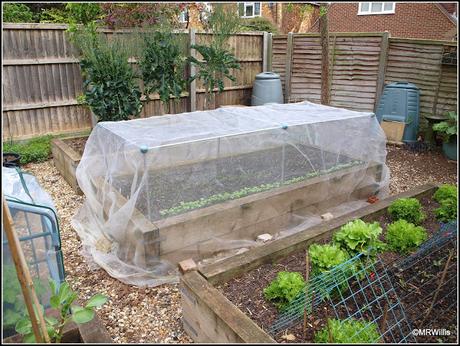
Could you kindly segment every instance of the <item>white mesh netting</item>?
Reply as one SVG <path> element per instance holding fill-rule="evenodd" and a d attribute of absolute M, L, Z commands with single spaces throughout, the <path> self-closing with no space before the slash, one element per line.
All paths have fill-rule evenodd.
<path fill-rule="evenodd" d="M 83 242 L 85 254 L 115 277 L 126 283 L 137 285 L 156 285 L 177 281 L 176 263 L 187 258 L 211 262 L 260 244 L 256 239 L 259 234 L 268 233 L 276 238 L 286 236 L 322 221 L 320 215 L 329 211 L 335 216 L 349 212 L 365 204 L 369 195 L 386 196 L 390 174 L 386 165 L 386 138 L 374 114 L 358 112 L 304 102 L 292 104 L 275 104 L 253 107 L 233 107 L 117 122 L 100 122 L 92 131 L 77 171 L 78 182 L 86 197 L 85 203 L 72 222 Z"/>

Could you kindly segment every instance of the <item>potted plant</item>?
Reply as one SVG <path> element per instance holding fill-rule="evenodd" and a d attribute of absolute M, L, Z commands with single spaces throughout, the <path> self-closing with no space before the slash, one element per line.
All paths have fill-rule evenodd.
<path fill-rule="evenodd" d="M 438 123 L 433 125 L 433 130 L 441 134 L 443 141 L 443 152 L 446 157 L 452 160 L 457 160 L 457 113 L 453 111 L 447 112 L 447 119 Z"/>

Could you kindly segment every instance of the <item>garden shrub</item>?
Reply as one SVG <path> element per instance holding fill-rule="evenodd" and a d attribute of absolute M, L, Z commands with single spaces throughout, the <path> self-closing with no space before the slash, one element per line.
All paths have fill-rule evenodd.
<path fill-rule="evenodd" d="M 314 342 L 317 343 L 376 343 L 380 340 L 380 335 L 376 324 L 372 322 L 361 321 L 353 319 L 344 320 L 328 319 L 329 329 L 328 326 L 315 333 Z"/>
<path fill-rule="evenodd" d="M 456 220 L 457 218 L 457 198 L 449 198 L 441 201 L 440 206 L 439 208 L 435 209 L 435 213 L 436 217 L 437 220 L 445 223 L 451 221 Z"/>
<path fill-rule="evenodd" d="M 449 184 L 442 184 L 437 190 L 434 194 L 433 197 L 434 200 L 440 203 L 444 200 L 454 198 L 452 199 L 457 199 L 458 195 L 457 186 Z"/>
<path fill-rule="evenodd" d="M 113 121 L 128 120 L 132 116 L 138 116 L 142 109 L 141 92 L 137 81 L 139 77 L 127 61 L 131 54 L 128 43 L 118 36 L 109 41 L 96 31 L 96 25 L 87 25 L 81 30 L 72 25 L 69 30 L 70 40 L 81 50 L 81 67 L 84 80 L 83 87 L 85 104 L 89 106 L 99 121 Z"/>
<path fill-rule="evenodd" d="M 422 210 L 421 204 L 419 200 L 415 198 L 401 198 L 391 203 L 391 204 L 388 208 L 388 212 L 394 221 L 395 220 L 403 219 L 416 225 L 421 223 L 426 217 Z"/>
<path fill-rule="evenodd" d="M 256 18 L 251 18 L 243 19 L 242 22 L 243 27 L 242 28 L 243 31 L 262 31 L 269 32 L 274 34 L 278 34 L 278 30 L 276 26 L 269 20 L 263 17 L 254 17 Z"/>
<path fill-rule="evenodd" d="M 385 248 L 385 244 L 378 239 L 382 231 L 382 229 L 378 222 L 366 223 L 360 219 L 356 219 L 345 224 L 339 231 L 334 234 L 333 239 L 334 243 L 338 244 L 341 248 L 348 252 L 351 257 L 355 256 L 361 253 L 372 257 Z"/>
<path fill-rule="evenodd" d="M 279 310 L 283 310 L 304 290 L 305 286 L 305 281 L 301 274 L 297 272 L 290 272 L 282 271 L 277 274 L 277 278 L 270 283 L 264 290 L 264 296 L 266 300 L 272 301 Z"/>
<path fill-rule="evenodd" d="M 3 143 L 3 152 L 12 152 L 21 155 L 20 163 L 25 164 L 33 162 L 42 162 L 48 160 L 50 156 L 51 152 L 51 140 L 54 136 L 49 135 L 45 136 L 37 137 L 28 141 L 20 142 L 7 142 Z"/>
<path fill-rule="evenodd" d="M 34 14 L 28 6 L 24 4 L 18 3 L 4 3 L 2 11 L 2 19 L 4 23 L 31 23 L 35 22 Z"/>
<path fill-rule="evenodd" d="M 318 245 L 320 244 L 312 244 L 309 248 L 309 254 L 312 265 L 312 274 L 315 275 L 321 273 L 326 272 L 330 270 L 334 267 L 348 260 L 349 256 L 347 252 L 341 249 L 338 245 L 332 244 Z"/>
<path fill-rule="evenodd" d="M 406 253 L 414 249 L 422 244 L 426 240 L 428 236 L 426 230 L 420 226 L 416 226 L 412 223 L 410 223 L 405 220 L 401 219 L 392 223 L 393 224 L 388 225 L 386 236 L 386 240 L 390 248 L 394 251 L 402 253 Z"/>
<path fill-rule="evenodd" d="M 160 29 L 153 32 L 148 32 L 142 35 L 142 51 L 140 57 L 139 66 L 144 84 L 146 97 L 150 101 L 150 94 L 154 93 L 158 93 L 161 101 L 165 106 L 169 106 L 170 97 L 174 95 L 174 102 L 180 101 L 181 94 L 186 88 L 186 82 L 184 78 L 184 72 L 186 59 L 182 52 L 182 46 L 185 42 L 181 42 L 178 35 L 172 33 L 171 29 L 158 28 Z"/>

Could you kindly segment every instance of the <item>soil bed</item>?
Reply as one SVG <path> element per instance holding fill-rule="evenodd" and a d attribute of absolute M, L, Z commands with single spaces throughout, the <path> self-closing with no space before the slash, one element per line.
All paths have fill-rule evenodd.
<path fill-rule="evenodd" d="M 62 140 L 74 150 L 81 155 L 83 155 L 84 150 L 88 137 L 79 137 L 75 138 L 71 138 Z"/>
<path fill-rule="evenodd" d="M 311 173 L 330 169 L 342 164 L 352 164 L 353 160 L 347 157 L 325 152 L 311 147 L 301 146 L 300 151 L 290 146 L 286 146 L 284 153 L 282 147 L 254 152 L 237 156 L 232 156 L 149 172 L 149 186 L 152 214 L 149 218 L 153 221 L 169 215 L 160 215 L 159 211 L 168 209 L 176 206 L 183 202 L 195 201 L 215 195 L 225 193 L 231 193 L 249 187 L 257 187 L 263 184 L 271 184 L 304 176 Z M 113 181 L 113 185 L 124 197 L 129 197 L 132 181 L 132 176 L 122 176 Z M 144 189 L 138 198 L 136 206 L 144 215 L 148 215 L 146 189 Z M 284 157 L 284 171 L 282 167 Z"/>
<path fill-rule="evenodd" d="M 291 271 L 300 272 L 305 278 L 305 249 L 291 255 L 276 263 L 264 264 L 258 268 L 217 286 L 229 300 L 269 334 L 273 324 L 281 316 L 273 304 L 265 300 L 263 290 L 277 275 L 281 271 Z M 282 334 L 292 334 L 296 338 L 290 342 L 314 342 L 314 336 L 315 332 L 325 327 L 326 317 L 335 318 L 334 311 L 329 303 L 324 302 L 314 309 L 312 314 L 307 316 L 307 333 L 304 339 L 302 321 L 292 325 L 284 331 L 271 336 L 278 342 L 287 342 Z M 440 225 L 434 217 L 434 209 L 438 207 L 438 203 L 434 201 L 428 196 L 420 199 L 423 209 L 427 216 L 422 225 L 429 233 L 429 237 L 440 229 Z M 433 326 L 419 327 L 414 328 L 449 328 L 443 324 L 456 316 L 456 311 L 453 307 L 448 312 L 446 308 L 452 301 L 440 302 L 432 311 L 431 316 L 439 319 Z M 419 305 L 408 314 L 411 322 L 416 322 L 420 309 L 429 307 L 430 299 L 427 307 L 420 305 L 420 295 L 405 295 L 401 302 L 404 307 Z M 394 262 L 406 257 L 392 252 L 384 252 L 378 256 L 382 264 L 388 270 Z M 416 286 L 420 286 L 424 279 L 417 277 L 422 271 L 424 261 L 403 274 L 411 276 L 412 283 Z M 356 303 L 351 299 L 346 304 L 348 310 L 355 312 L 357 308 L 356 304 L 360 307 L 365 306 L 368 292 L 364 291 L 356 296 Z M 383 229 L 382 240 L 383 240 L 387 225 L 392 222 L 389 214 L 385 213 L 378 217 L 362 219 L 367 222 L 378 221 Z M 440 251 L 431 254 L 425 261 L 440 261 Z M 451 280 L 450 286 L 441 288 L 440 297 L 457 284 Z M 439 277 L 443 267 L 430 267 L 437 272 L 427 274 Z M 372 310 L 361 313 L 367 320 L 372 321 Z M 399 297 L 404 296 L 404 290 L 396 284 L 395 288 Z M 452 335 L 441 340 L 455 340 L 456 336 L 455 330 L 450 328 Z M 436 289 L 438 280 L 433 280 L 433 287 L 426 285 L 432 291 Z M 346 319 L 346 310 L 338 312 Z M 426 341 L 431 340 L 436 342 L 436 338 L 427 337 Z M 401 333 L 406 335 L 411 330 L 405 330 Z M 386 342 L 392 342 L 388 334 Z M 329 238 L 322 243 L 330 242 Z M 451 275 L 457 275 L 453 271 Z M 419 341 L 425 341 L 420 337 Z M 451 299 L 456 300 L 456 296 Z"/>

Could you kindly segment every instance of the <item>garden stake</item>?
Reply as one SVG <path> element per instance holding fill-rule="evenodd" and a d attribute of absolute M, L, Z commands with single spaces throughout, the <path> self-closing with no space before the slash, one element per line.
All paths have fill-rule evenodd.
<path fill-rule="evenodd" d="M 308 250 L 306 250 L 306 257 L 305 255 L 306 264 L 305 283 L 306 283 L 305 298 L 305 303 L 303 321 L 303 338 L 305 341 L 306 336 L 307 320 L 307 308 L 308 302 L 307 304 L 308 294 L 308 290 L 309 270 L 309 261 Z M 313 303 L 312 306 L 313 308 Z"/>
<path fill-rule="evenodd" d="M 329 343 L 333 343 L 333 339 L 332 330 L 330 324 L 330 320 L 328 317 L 327 321 L 328 335 L 328 339 Z"/>
<path fill-rule="evenodd" d="M 383 310 L 383 315 L 380 327 L 381 333 L 384 334 L 385 327 L 387 319 L 388 311 L 388 301 L 386 301 Z"/>
<path fill-rule="evenodd" d="M 450 250 L 449 253 L 448 259 L 447 259 L 445 267 L 444 267 L 440 281 L 436 290 L 432 301 L 430 307 L 426 313 L 424 318 L 420 324 L 420 326 L 422 326 L 431 312 L 433 308 L 445 279 L 450 262 L 453 255 L 454 254 L 452 250 Z"/>
<path fill-rule="evenodd" d="M 5 232 L 11 252 L 12 257 L 15 265 L 18 278 L 23 294 L 25 303 L 31 320 L 33 332 L 37 342 L 41 343 L 44 342 L 48 343 L 50 342 L 45 322 L 35 290 L 25 258 L 16 233 L 14 229 L 13 220 L 8 206 L 2 194 L 3 212 L 3 224 Z M 38 308 L 34 312 L 34 304 Z"/>

